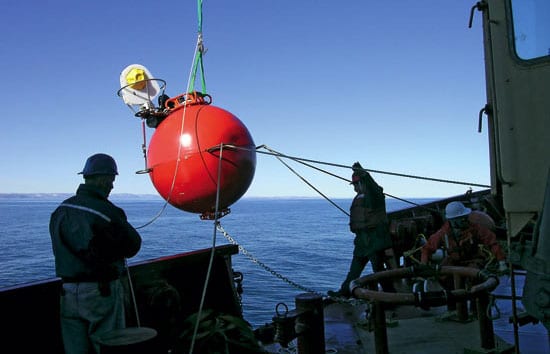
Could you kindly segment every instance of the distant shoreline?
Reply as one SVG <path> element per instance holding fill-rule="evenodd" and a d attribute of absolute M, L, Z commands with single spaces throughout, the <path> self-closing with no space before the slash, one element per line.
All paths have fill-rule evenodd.
<path fill-rule="evenodd" d="M 0 193 L 0 199 L 11 198 L 67 198 L 75 194 L 73 193 Z M 155 194 L 142 194 L 120 193 L 113 193 L 110 197 L 121 198 L 137 198 L 141 199 L 146 198 L 162 199 L 161 197 Z"/>
<path fill-rule="evenodd" d="M 74 195 L 74 193 L 0 193 L 0 201 L 5 200 L 36 200 L 61 201 Z M 160 195 L 154 194 L 143 194 L 121 193 L 112 193 L 109 199 L 116 201 L 132 200 L 153 201 L 165 201 Z M 242 196 L 241 200 L 320 200 L 324 198 L 319 196 Z M 415 201 L 415 203 L 421 203 L 430 202 L 442 198 L 431 197 L 433 198 L 402 198 L 402 200 L 408 200 Z M 346 198 L 339 197 L 337 198 L 331 198 L 331 200 L 349 200 L 351 203 L 352 197 Z M 399 202 L 399 200 L 387 196 L 386 201 L 388 202 L 395 201 Z"/>

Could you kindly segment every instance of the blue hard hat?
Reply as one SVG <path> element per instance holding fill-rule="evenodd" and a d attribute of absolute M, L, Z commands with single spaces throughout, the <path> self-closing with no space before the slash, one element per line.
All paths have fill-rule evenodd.
<path fill-rule="evenodd" d="M 92 175 L 118 175 L 117 165 L 114 159 L 110 156 L 102 153 L 98 153 L 91 156 L 87 159 L 83 170 L 77 174 L 83 174 L 84 177 Z"/>

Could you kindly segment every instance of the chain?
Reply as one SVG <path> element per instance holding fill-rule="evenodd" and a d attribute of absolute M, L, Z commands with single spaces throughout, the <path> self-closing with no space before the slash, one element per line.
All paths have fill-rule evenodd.
<path fill-rule="evenodd" d="M 248 258 L 254 263 L 258 265 L 271 274 L 287 283 L 292 286 L 296 288 L 306 292 L 315 294 L 324 298 L 326 297 L 326 294 L 321 293 L 298 284 L 277 272 L 270 267 L 259 260 L 251 254 L 232 237 L 226 232 L 219 222 L 217 222 L 216 225 L 218 231 L 222 232 L 223 236 L 232 244 L 238 246 L 239 251 Z M 361 299 L 351 298 L 346 298 L 337 297 L 331 298 L 333 302 L 341 303 L 346 303 L 355 306 L 365 303 L 365 300 Z"/>
<path fill-rule="evenodd" d="M 226 232 L 219 222 L 216 224 L 218 231 L 222 232 L 224 237 L 233 245 L 237 245 L 240 252 L 248 258 L 254 263 L 258 265 L 268 272 L 292 286 L 303 291 L 316 294 L 321 296 L 325 296 L 324 295 L 314 290 L 310 289 L 298 284 L 277 272 L 267 265 L 259 260 L 251 254 L 232 237 Z"/>

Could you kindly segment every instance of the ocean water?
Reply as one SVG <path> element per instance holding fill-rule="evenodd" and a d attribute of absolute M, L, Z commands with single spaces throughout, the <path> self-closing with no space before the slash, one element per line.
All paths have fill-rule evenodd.
<path fill-rule="evenodd" d="M 248 256 L 240 253 L 233 257 L 234 270 L 244 273 L 242 299 L 245 318 L 254 326 L 270 322 L 275 313 L 275 306 L 280 302 L 286 303 L 289 308 L 294 308 L 294 298 L 306 289 L 322 293 L 332 289 L 337 289 L 346 275 L 353 250 L 353 235 L 348 228 L 348 216 L 325 199 L 300 199 L 243 198 L 231 206 L 231 212 L 219 220 L 223 230 L 243 248 Z M 50 214 L 66 196 L 23 197 L 0 197 L 0 288 L 55 277 L 53 256 L 48 228 Z M 124 209 L 131 224 L 138 229 L 143 239 L 141 251 L 128 263 L 219 245 L 231 243 L 218 229 L 212 220 L 201 220 L 198 214 L 182 211 L 153 196 L 142 198 L 118 197 L 114 194 L 110 200 Z M 399 209 L 408 205 L 400 201 L 387 200 L 388 211 Z M 348 212 L 351 199 L 332 200 L 344 210 Z M 364 273 L 371 272 L 369 263 Z"/>

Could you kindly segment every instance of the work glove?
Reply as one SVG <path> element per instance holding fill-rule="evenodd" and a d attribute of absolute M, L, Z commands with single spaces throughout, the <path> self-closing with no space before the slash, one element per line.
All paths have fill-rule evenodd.
<path fill-rule="evenodd" d="M 431 255 L 431 261 L 435 263 L 440 264 L 443 260 L 445 257 L 445 253 L 443 249 L 439 248 Z"/>
<path fill-rule="evenodd" d="M 507 273 L 508 272 L 508 268 L 506 262 L 504 260 L 500 260 L 502 261 L 499 261 L 497 272 L 499 275 L 503 275 Z"/>

